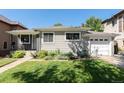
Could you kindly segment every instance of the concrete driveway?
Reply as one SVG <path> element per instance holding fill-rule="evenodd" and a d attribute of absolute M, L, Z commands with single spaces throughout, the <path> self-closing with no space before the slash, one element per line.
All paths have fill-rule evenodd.
<path fill-rule="evenodd" d="M 111 64 L 121 67 L 123 67 L 124 69 L 124 56 L 122 55 L 116 55 L 112 56 L 100 56 L 99 58 L 104 60 Z"/>

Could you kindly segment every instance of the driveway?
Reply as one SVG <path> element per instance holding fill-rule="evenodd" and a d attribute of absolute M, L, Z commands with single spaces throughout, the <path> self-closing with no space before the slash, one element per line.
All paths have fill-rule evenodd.
<path fill-rule="evenodd" d="M 112 56 L 100 56 L 99 58 L 104 60 L 111 64 L 121 67 L 123 67 L 124 69 L 124 56 L 122 55 L 116 55 Z"/>

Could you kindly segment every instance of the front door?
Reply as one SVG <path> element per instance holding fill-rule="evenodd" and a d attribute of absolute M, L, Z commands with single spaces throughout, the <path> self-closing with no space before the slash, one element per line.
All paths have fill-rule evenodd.
<path fill-rule="evenodd" d="M 30 35 L 21 35 L 21 42 L 22 44 L 21 45 L 22 49 L 27 50 L 31 50 L 31 46 L 32 36 Z"/>

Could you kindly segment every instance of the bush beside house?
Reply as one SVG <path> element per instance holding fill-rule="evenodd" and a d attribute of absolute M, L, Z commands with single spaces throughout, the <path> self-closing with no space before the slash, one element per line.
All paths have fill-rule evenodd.
<path fill-rule="evenodd" d="M 23 58 L 25 55 L 25 51 L 19 50 L 15 51 L 10 54 L 10 57 L 15 58 Z"/>
<path fill-rule="evenodd" d="M 49 51 L 43 50 L 39 50 L 41 51 L 36 52 L 36 54 L 31 55 L 35 58 L 37 58 L 47 60 L 70 60 L 84 58 L 89 57 L 88 54 L 84 53 L 86 52 L 80 53 L 76 53 L 78 54 L 71 52 L 62 52 L 59 50 Z"/>

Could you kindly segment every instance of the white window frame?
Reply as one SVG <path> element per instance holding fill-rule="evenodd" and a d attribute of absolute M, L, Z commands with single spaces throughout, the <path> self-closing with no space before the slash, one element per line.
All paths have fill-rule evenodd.
<path fill-rule="evenodd" d="M 65 34 L 65 41 L 77 41 L 81 40 L 81 32 L 65 32 L 64 36 Z M 70 40 L 66 39 L 66 34 L 69 33 L 79 33 L 79 39 L 75 40 Z"/>
<path fill-rule="evenodd" d="M 28 35 L 29 37 L 29 42 L 22 42 L 21 38 L 23 34 L 21 36 L 20 34 L 20 39 L 22 44 L 31 44 L 30 39 L 31 38 L 30 34 L 25 34 L 23 35 Z"/>
<path fill-rule="evenodd" d="M 55 32 L 42 32 L 42 42 L 45 43 L 54 43 L 55 42 L 54 37 L 55 39 Z M 44 42 L 44 33 L 53 33 L 53 42 Z"/>

